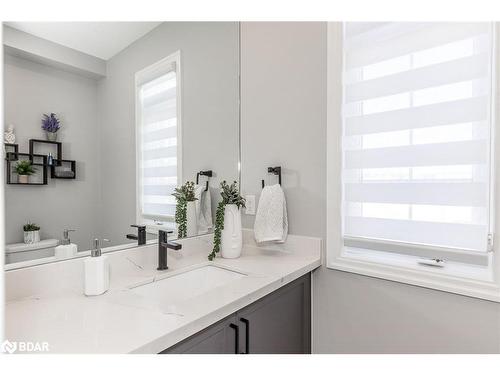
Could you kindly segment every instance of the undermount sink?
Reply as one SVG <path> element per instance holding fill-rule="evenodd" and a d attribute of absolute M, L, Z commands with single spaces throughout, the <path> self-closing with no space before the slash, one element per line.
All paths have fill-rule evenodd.
<path fill-rule="evenodd" d="M 135 294 L 150 300 L 154 300 L 158 302 L 168 302 L 169 305 L 188 300 L 208 292 L 215 288 L 223 286 L 247 276 L 243 273 L 212 265 L 206 265 L 201 267 L 175 275 L 144 285 L 132 288 L 131 291 Z"/>

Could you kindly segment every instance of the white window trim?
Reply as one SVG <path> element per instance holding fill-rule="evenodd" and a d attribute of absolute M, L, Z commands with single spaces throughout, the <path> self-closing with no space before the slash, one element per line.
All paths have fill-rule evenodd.
<path fill-rule="evenodd" d="M 341 180 L 342 166 L 342 71 L 342 24 L 338 22 L 329 22 L 328 27 L 328 55 L 327 131 L 327 221 L 326 264 L 328 268 L 429 288 L 493 301 L 500 302 L 500 262 L 498 241 L 495 242 L 491 255 L 492 279 L 481 281 L 465 277 L 459 277 L 452 275 L 444 268 L 404 264 L 375 262 L 366 257 L 347 256 L 343 243 L 342 232 L 342 184 Z M 500 148 L 500 140 L 496 138 L 496 120 L 493 116 L 492 142 L 496 145 L 492 150 L 494 157 L 492 161 L 492 173 L 495 165 L 500 165 L 500 153 L 496 149 Z M 493 72 L 493 87 L 494 93 L 493 98 L 497 111 L 499 108 L 497 88 L 499 74 Z M 500 184 L 500 173 L 497 173 L 492 180 L 493 197 L 498 193 L 497 189 Z M 500 211 L 498 200 L 492 202 L 491 216 Z M 500 28 L 496 27 L 494 38 L 496 51 L 500 51 L 498 33 Z M 494 225 L 495 233 L 500 233 L 497 219 Z"/>
<path fill-rule="evenodd" d="M 140 84 L 148 77 L 156 75 L 160 75 L 168 72 L 170 67 L 175 63 L 176 78 L 177 135 L 177 181 L 182 182 L 182 161 L 183 157 L 182 142 L 182 87 L 181 83 L 182 79 L 181 66 L 181 52 L 179 50 L 147 67 L 139 71 L 135 75 L 135 119 L 136 127 L 135 131 L 136 149 L 136 223 L 144 223 L 145 219 L 141 212 L 142 202 L 142 189 L 140 168 L 141 162 L 141 147 L 142 143 L 140 93 Z M 172 229 L 172 224 L 175 216 L 164 216 L 156 218 L 158 220 L 168 222 L 166 223 L 153 226 L 149 221 L 146 229 L 150 233 L 157 233 L 158 229 Z"/>

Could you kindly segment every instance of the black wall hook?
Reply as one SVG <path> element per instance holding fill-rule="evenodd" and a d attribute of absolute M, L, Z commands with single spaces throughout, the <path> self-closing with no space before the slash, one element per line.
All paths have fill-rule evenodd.
<path fill-rule="evenodd" d="M 212 170 L 208 170 L 206 171 L 201 171 L 197 173 L 196 178 L 196 184 L 199 184 L 199 176 L 206 176 L 207 178 L 205 191 L 208 191 L 209 185 L 208 178 L 212 177 L 213 176 L 213 172 Z"/>
<path fill-rule="evenodd" d="M 275 167 L 268 167 L 267 171 L 269 172 L 267 173 L 273 174 L 278 176 L 278 182 L 280 186 L 281 184 L 281 166 L 277 166 Z M 266 187 L 265 186 L 265 183 L 263 179 L 262 181 L 262 188 Z"/>

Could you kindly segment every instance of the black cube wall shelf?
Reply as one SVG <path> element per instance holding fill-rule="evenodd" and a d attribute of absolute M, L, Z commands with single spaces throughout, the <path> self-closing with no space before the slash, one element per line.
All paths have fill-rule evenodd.
<path fill-rule="evenodd" d="M 76 161 L 72 160 L 54 160 L 55 164 L 50 167 L 51 169 L 51 178 L 54 179 L 76 179 Z M 70 167 L 71 172 L 73 172 L 73 176 L 59 176 L 58 177 L 56 168 L 64 168 L 69 165 Z"/>
<path fill-rule="evenodd" d="M 9 157 L 13 157 L 12 153 L 16 154 L 17 153 L 19 152 L 19 145 L 17 144 L 5 143 L 4 146 L 7 160 Z"/>
<path fill-rule="evenodd" d="M 7 163 L 6 170 L 7 177 L 5 182 L 10 185 L 47 185 L 48 181 L 47 176 L 47 172 L 46 168 L 47 164 L 47 157 L 44 155 L 33 155 L 25 153 L 14 152 L 8 152 L 6 159 Z M 32 160 L 32 165 L 40 167 L 36 172 L 42 171 L 42 182 L 36 182 L 20 183 L 12 180 L 12 163 L 23 159 L 25 156 L 24 160 Z M 33 161 L 36 158 L 38 162 Z M 10 158 L 14 157 L 14 159 L 8 159 Z"/>
<path fill-rule="evenodd" d="M 34 154 L 35 144 L 38 143 L 50 144 L 55 145 L 57 150 L 57 154 L 53 158 L 58 160 L 62 159 L 62 142 L 44 140 L 36 139 L 30 139 L 29 142 L 29 152 L 30 154 Z"/>
<path fill-rule="evenodd" d="M 6 143 L 4 144 L 5 150 L 5 158 L 7 165 L 6 170 L 7 174 L 6 183 L 14 185 L 46 185 L 48 182 L 47 169 L 50 169 L 52 179 L 76 179 L 76 161 L 63 159 L 62 142 L 44 140 L 42 139 L 29 139 L 29 153 L 25 153 L 19 152 L 19 145 Z M 42 182 L 22 183 L 12 181 L 12 163 L 21 159 L 30 160 L 34 166 L 38 166 L 42 168 L 37 168 L 37 172 L 42 171 Z M 48 165 L 48 157 L 45 155 L 35 153 L 35 145 L 38 143 L 53 145 L 56 147 L 56 154 L 53 158 L 52 163 Z M 56 168 L 61 168 L 73 172 L 68 175 L 59 174 Z"/>

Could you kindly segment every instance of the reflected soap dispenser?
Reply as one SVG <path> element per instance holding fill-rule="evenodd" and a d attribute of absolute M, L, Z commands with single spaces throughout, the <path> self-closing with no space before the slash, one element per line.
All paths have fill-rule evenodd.
<path fill-rule="evenodd" d="M 96 238 L 93 242 L 93 248 L 91 251 L 91 256 L 85 259 L 84 263 L 85 271 L 85 288 L 84 292 L 86 296 L 96 296 L 105 293 L 109 288 L 110 276 L 108 256 L 101 254 L 101 247 L 100 240 Z M 110 240 L 102 240 L 106 242 Z"/>
<path fill-rule="evenodd" d="M 71 242 L 71 240 L 69 236 L 69 232 L 73 232 L 76 230 L 70 229 L 64 229 L 63 234 L 63 238 L 60 243 L 55 249 L 55 257 L 59 259 L 63 259 L 70 258 L 74 257 L 77 253 L 77 245 Z"/>

